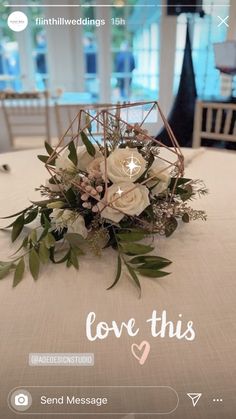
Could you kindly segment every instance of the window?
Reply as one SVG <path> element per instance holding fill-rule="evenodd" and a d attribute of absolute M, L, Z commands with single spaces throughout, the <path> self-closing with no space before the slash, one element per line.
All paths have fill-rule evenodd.
<path fill-rule="evenodd" d="M 112 24 L 111 28 L 112 34 L 112 53 L 113 71 L 111 79 L 112 91 L 113 100 L 132 100 L 157 99 L 158 95 L 159 75 L 159 66 L 158 62 L 159 54 L 159 30 L 160 10 L 156 8 L 153 14 L 153 8 L 145 7 L 134 7 L 139 1 L 134 0 L 129 2 L 130 7 L 118 8 L 112 8 Z"/>
<path fill-rule="evenodd" d="M 48 72 L 47 57 L 47 43 L 46 32 L 45 27 L 35 24 L 35 19 L 38 18 L 44 17 L 43 11 L 43 7 L 36 7 L 41 2 L 37 0 L 32 0 L 34 1 L 30 1 L 31 6 L 26 10 L 29 16 L 30 22 L 29 28 L 31 37 L 31 54 L 33 61 L 34 77 L 35 83 L 35 87 L 39 90 L 45 90 L 47 87 Z"/>
<path fill-rule="evenodd" d="M 7 20 L 12 8 L 4 6 L 5 2 L 4 0 L 0 0 L 0 14 L 1 18 L 0 25 L 0 90 L 4 90 L 8 89 L 13 90 L 20 90 L 21 88 L 20 68 L 19 51 L 18 43 L 15 36 L 14 32 L 8 28 L 7 24 Z"/>
<path fill-rule="evenodd" d="M 209 1 L 204 0 L 203 3 L 205 14 L 204 18 L 200 18 L 199 15 L 194 15 L 191 19 L 192 55 L 194 67 L 197 90 L 199 97 L 204 98 L 215 97 L 220 96 L 220 72 L 215 68 L 215 64 L 213 46 L 214 42 L 223 42 L 227 36 L 227 27 L 224 25 L 218 26 L 219 22 L 219 7 L 213 4 L 209 6 Z M 178 88 L 182 64 L 183 55 L 185 43 L 186 25 L 186 15 L 179 15 L 177 22 L 176 55 L 175 60 L 174 85 L 174 93 L 176 93 Z M 229 1 L 225 0 L 225 7 L 220 7 L 220 14 L 226 17 L 229 13 Z"/>
<path fill-rule="evenodd" d="M 93 101 L 98 99 L 99 92 L 98 73 L 98 64 L 97 49 L 98 51 L 96 32 L 96 25 L 84 25 L 83 28 L 83 37 L 84 59 L 84 63 L 85 91 L 90 93 L 91 97 Z M 94 7 L 83 7 L 82 10 L 84 19 L 88 19 L 90 21 L 96 19 L 96 11 Z M 94 4 L 94 1 L 86 0 L 82 2 L 89 5 Z"/>

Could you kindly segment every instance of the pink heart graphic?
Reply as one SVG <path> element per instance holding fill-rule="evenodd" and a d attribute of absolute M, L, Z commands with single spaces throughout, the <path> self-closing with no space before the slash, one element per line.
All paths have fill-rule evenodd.
<path fill-rule="evenodd" d="M 146 361 L 150 351 L 150 345 L 147 341 L 143 341 L 140 345 L 134 344 L 132 344 L 131 349 L 131 351 L 134 357 L 138 360 L 140 365 L 144 365 L 145 361 Z M 141 352 L 140 353 L 140 355 L 137 354 L 137 351 Z"/>

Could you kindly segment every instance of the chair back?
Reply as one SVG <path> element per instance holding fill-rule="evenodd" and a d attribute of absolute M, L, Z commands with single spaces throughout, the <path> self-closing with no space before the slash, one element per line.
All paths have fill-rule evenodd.
<path fill-rule="evenodd" d="M 208 102 L 197 101 L 195 109 L 194 127 L 193 142 L 193 148 L 200 147 L 202 139 L 236 142 L 236 104 L 232 103 Z"/>
<path fill-rule="evenodd" d="M 49 116 L 48 96 L 49 98 L 48 92 L 26 92 L 22 93 L 10 92 L 0 92 L 0 99 L 9 135 L 11 145 L 13 146 L 17 137 L 42 137 L 43 140 L 51 143 Z"/>
<path fill-rule="evenodd" d="M 151 131 L 151 135 L 155 135 L 157 131 L 157 111 L 150 113 L 142 106 L 137 106 L 137 109 L 135 111 L 133 107 L 129 107 L 130 103 L 126 102 L 121 103 L 119 102 L 115 104 L 108 103 L 90 104 L 77 104 L 79 105 L 71 104 L 63 104 L 56 103 L 55 106 L 56 120 L 58 131 L 58 135 L 59 139 L 68 137 L 68 141 L 76 135 L 76 132 L 73 132 L 73 129 L 77 130 L 77 127 L 72 123 L 81 110 L 89 111 L 89 114 L 94 116 L 104 109 L 110 109 L 112 113 L 114 113 L 127 121 L 130 121 L 131 124 L 136 122 L 139 123 L 145 119 L 145 127 Z M 93 135 L 100 137 L 101 135 L 101 125 L 99 122 L 99 117 L 93 123 Z"/>
<path fill-rule="evenodd" d="M 94 116 L 100 111 L 104 109 L 108 109 L 110 108 L 114 109 L 116 105 L 114 104 L 65 104 L 61 105 L 57 103 L 55 105 L 55 114 L 58 132 L 58 136 L 60 140 L 64 135 L 64 139 L 68 138 L 68 142 L 76 134 L 73 130 L 78 128 L 72 123 L 81 110 L 89 111 L 89 114 Z M 101 128 L 98 120 L 93 122 L 93 135 L 101 136 Z"/>

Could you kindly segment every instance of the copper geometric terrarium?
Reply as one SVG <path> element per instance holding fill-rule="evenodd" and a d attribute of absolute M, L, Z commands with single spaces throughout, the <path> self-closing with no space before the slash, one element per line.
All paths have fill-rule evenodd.
<path fill-rule="evenodd" d="M 104 248 L 111 247 L 117 252 L 117 266 L 115 280 L 107 289 L 113 288 L 118 282 L 124 268 L 135 286 L 141 291 L 139 276 L 159 278 L 170 274 L 163 269 L 171 264 L 171 260 L 152 254 L 154 247 L 149 243 L 156 234 L 170 236 L 178 226 L 178 221 L 187 223 L 191 220 L 206 219 L 205 211 L 192 209 L 186 202 L 193 197 L 206 194 L 207 190 L 201 182 L 183 177 L 184 159 L 176 139 L 157 102 L 137 102 L 139 103 L 105 106 L 90 106 L 80 110 L 54 150 L 47 142 L 45 146 L 48 155 L 37 156 L 45 165 L 51 176 L 45 183 L 38 188 L 44 198 L 10 217 L 17 217 L 8 227 L 12 227 L 12 241 L 16 240 L 21 233 L 24 226 L 38 218 L 42 231 L 39 236 L 35 227 L 25 236 L 19 251 L 24 248 L 25 252 L 8 263 L 0 262 L 0 278 L 15 270 L 13 286 L 17 285 L 22 279 L 25 268 L 25 260 L 29 259 L 29 267 L 33 278 L 37 280 L 41 264 L 51 261 L 56 264 L 65 262 L 67 267 L 73 266 L 78 270 L 80 257 L 88 247 L 98 256 Z M 151 132 L 157 131 L 157 121 L 164 125 L 172 146 L 168 147 L 156 138 L 152 137 Z"/>
<path fill-rule="evenodd" d="M 113 105 L 104 108 L 103 106 L 89 107 L 86 109 L 81 109 L 72 122 L 54 150 L 46 162 L 46 167 L 52 177 L 56 174 L 56 170 L 50 163 L 57 157 L 73 142 L 76 148 L 81 145 L 88 138 L 90 143 L 96 144 L 104 149 L 104 172 L 105 192 L 102 200 L 103 206 L 99 205 L 97 211 L 102 212 L 108 206 L 112 206 L 113 203 L 121 197 L 121 193 L 127 194 L 137 187 L 134 185 L 131 189 L 123 191 L 119 189 L 116 196 L 113 201 L 108 202 L 106 198 L 108 186 L 107 166 L 108 162 L 107 155 L 107 151 L 108 147 L 113 150 L 118 147 L 141 146 L 158 147 L 160 151 L 156 158 L 165 163 L 164 167 L 160 169 L 160 174 L 168 169 L 174 173 L 175 183 L 177 184 L 179 177 L 183 176 L 184 166 L 184 158 L 177 141 L 157 101 L 150 102 L 141 102 Z M 156 138 L 152 137 L 145 128 L 147 123 L 152 121 L 156 122 L 160 117 L 168 134 L 172 146 L 168 147 Z M 139 169 L 139 163 L 136 158 L 131 156 L 128 161 L 123 161 L 124 170 L 128 170 L 132 174 Z M 88 191 L 84 189 L 80 182 L 75 180 L 74 185 L 83 193 L 90 195 Z M 144 184 L 151 181 L 154 176 L 150 176 L 139 183 Z M 176 184 L 172 189 L 172 194 L 174 194 Z M 99 204 L 100 199 L 96 198 Z"/>

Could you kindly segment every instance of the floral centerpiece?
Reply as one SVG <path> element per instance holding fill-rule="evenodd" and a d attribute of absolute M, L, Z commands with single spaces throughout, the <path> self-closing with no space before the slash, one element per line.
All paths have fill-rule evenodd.
<path fill-rule="evenodd" d="M 24 231 L 24 226 L 33 223 L 33 227 L 24 237 L 15 257 L 9 262 L 0 262 L 0 279 L 14 271 L 13 287 L 17 286 L 24 276 L 26 260 L 33 278 L 37 280 L 40 270 L 40 265 L 50 262 L 56 264 L 65 263 L 68 268 L 72 266 L 79 270 L 79 260 L 89 248 L 98 256 L 104 248 L 111 247 L 117 251 L 117 269 L 115 278 L 108 290 L 117 284 L 125 267 L 136 288 L 141 292 L 140 277 L 159 278 L 169 274 L 165 270 L 170 264 L 171 260 L 152 254 L 155 250 L 153 236 L 157 234 L 169 237 L 176 229 L 180 220 L 187 223 L 191 220 L 206 219 L 205 211 L 193 210 L 187 202 L 198 195 L 204 195 L 207 191 L 202 182 L 183 177 L 183 156 L 175 138 L 157 103 L 152 102 L 149 110 L 145 117 L 154 109 L 158 110 L 169 133 L 173 147 L 168 147 L 151 137 L 143 127 L 143 122 L 130 124 L 123 117 L 122 110 L 140 105 L 126 105 L 110 109 L 103 109 L 94 114 L 85 110 L 81 110 L 55 149 L 45 142 L 46 154 L 37 157 L 45 164 L 50 176 L 44 185 L 37 187 L 42 196 L 42 201 L 34 202 L 24 210 L 4 218 L 16 218 L 7 228 L 12 228 L 11 237 L 13 243 Z M 72 132 L 70 140 L 66 142 L 67 132 Z"/>

